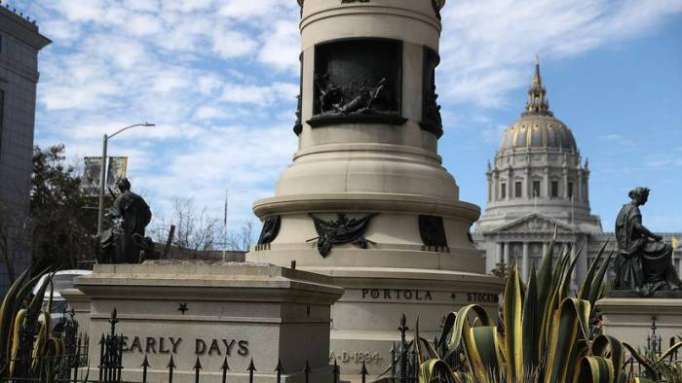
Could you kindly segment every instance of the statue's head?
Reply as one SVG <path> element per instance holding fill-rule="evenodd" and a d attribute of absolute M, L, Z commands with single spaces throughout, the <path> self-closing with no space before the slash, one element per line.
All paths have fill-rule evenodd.
<path fill-rule="evenodd" d="M 639 205 L 645 205 L 648 200 L 650 189 L 649 189 L 645 187 L 637 187 L 629 192 L 629 197 L 635 202 Z"/>
<path fill-rule="evenodd" d="M 117 181 L 117 186 L 121 193 L 128 191 L 131 189 L 131 185 L 129 180 L 125 177 L 122 178 Z"/>

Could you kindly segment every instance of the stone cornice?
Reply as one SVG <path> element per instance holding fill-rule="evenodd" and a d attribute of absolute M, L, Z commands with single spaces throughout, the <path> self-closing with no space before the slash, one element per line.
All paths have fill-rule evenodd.
<path fill-rule="evenodd" d="M 464 202 L 451 202 L 419 195 L 415 195 L 380 193 L 341 193 L 337 194 L 314 194 L 283 196 L 270 198 L 256 201 L 254 205 L 254 213 L 260 217 L 276 214 L 291 214 L 317 212 L 399 212 L 403 213 L 407 212 L 421 214 L 434 214 L 447 217 L 455 217 L 472 222 L 478 219 L 480 215 L 480 208 L 476 205 Z"/>
<path fill-rule="evenodd" d="M 0 31 L 4 32 L 17 38 L 37 50 L 39 50 L 50 44 L 51 40 L 41 34 L 37 26 L 4 7 L 0 6 L 0 18 L 4 19 L 5 22 L 0 23 Z"/>

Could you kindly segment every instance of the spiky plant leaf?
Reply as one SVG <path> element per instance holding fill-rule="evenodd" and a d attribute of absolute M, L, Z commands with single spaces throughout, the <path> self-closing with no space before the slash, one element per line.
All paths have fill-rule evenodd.
<path fill-rule="evenodd" d="M 595 259 L 589 267 L 588 271 L 578 293 L 577 298 L 582 299 L 588 299 L 591 295 L 591 290 L 593 282 L 603 258 L 604 252 L 610 241 L 606 241 L 602 246 Z"/>
<path fill-rule="evenodd" d="M 653 376 L 654 376 L 657 381 L 660 375 L 654 365 L 630 345 L 626 342 L 621 343 L 628 351 L 639 363 L 642 366 Z"/>
<path fill-rule="evenodd" d="M 612 362 L 615 375 L 615 382 L 620 383 L 624 378 L 625 350 L 621 342 L 617 339 L 611 336 L 605 335 L 601 335 L 593 340 L 591 348 L 591 355 L 607 358 Z"/>
<path fill-rule="evenodd" d="M 506 376 L 513 381 L 523 376 L 523 335 L 522 330 L 523 299 L 521 293 L 521 283 L 517 267 L 514 265 L 507 280 L 504 297 L 503 313 L 504 327 L 504 339 L 503 348 L 506 362 Z"/>
<path fill-rule="evenodd" d="M 590 307 L 589 302 L 571 298 L 564 300 L 559 307 L 554 313 L 549 341 L 549 356 L 546 367 L 545 383 L 564 382 L 568 381 L 568 364 L 576 361 L 571 359 L 577 341 L 587 339 L 587 334 L 585 326 L 582 322 L 589 319 L 589 315 Z"/>
<path fill-rule="evenodd" d="M 538 339 L 540 335 L 540 327 L 541 319 L 539 310 L 536 272 L 533 265 L 530 271 L 528 286 L 524 299 L 523 310 L 523 322 L 522 320 L 524 371 L 531 372 L 536 370 L 540 360 Z"/>
<path fill-rule="evenodd" d="M 469 328 L 464 335 L 464 345 L 465 353 L 471 372 L 472 370 L 477 382 L 482 383 L 494 383 L 501 380 L 504 367 L 501 357 L 500 349 L 501 345 L 498 341 L 498 333 L 496 328 L 492 326 L 479 326 L 477 327 Z"/>
<path fill-rule="evenodd" d="M 488 315 L 484 308 L 475 304 L 462 307 L 455 315 L 455 320 L 452 324 L 452 330 L 447 332 L 450 334 L 448 342 L 448 349 L 451 350 L 458 348 L 461 344 L 464 330 L 471 327 L 470 316 L 473 316 L 473 320 L 477 320 L 481 326 L 491 326 L 492 324 Z"/>
<path fill-rule="evenodd" d="M 604 283 L 604 279 L 612 258 L 613 256 L 613 252 L 610 252 L 600 266 L 599 269 L 592 282 L 592 286 L 590 290 L 590 294 L 588 299 L 593 306 L 601 297 L 604 291 L 603 287 Z"/>
<path fill-rule="evenodd" d="M 447 380 L 443 383 L 448 383 L 466 382 L 462 380 L 457 380 L 447 364 L 438 358 L 433 358 L 424 361 L 420 366 L 418 378 L 420 383 L 430 383 L 433 381 L 443 382 L 439 378 Z"/>
<path fill-rule="evenodd" d="M 588 356 L 582 359 L 580 363 L 580 372 L 573 381 L 575 383 L 613 383 L 615 378 L 615 373 L 613 364 L 611 360 L 603 357 Z"/>

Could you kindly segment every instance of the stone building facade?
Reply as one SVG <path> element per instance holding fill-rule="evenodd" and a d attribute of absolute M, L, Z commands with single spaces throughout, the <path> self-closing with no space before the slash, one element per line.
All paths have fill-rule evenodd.
<path fill-rule="evenodd" d="M 30 181 L 32 168 L 36 99 L 36 88 L 39 77 L 38 66 L 38 52 L 50 43 L 49 39 L 42 35 L 35 23 L 4 6 L 0 6 L 0 209 L 0 222 L 7 238 L 7 252 L 11 265 L 10 270 L 17 274 L 30 263 L 30 254 L 27 243 L 23 240 L 26 228 L 29 205 Z M 0 260 L 0 293 L 6 289 L 8 282 L 8 261 Z"/>
<path fill-rule="evenodd" d="M 601 219 L 590 211 L 589 161 L 583 160 L 571 129 L 554 115 L 550 108 L 539 65 L 536 65 L 525 110 L 517 121 L 504 131 L 502 142 L 493 162 L 488 165 L 487 177 L 488 185 L 487 208 L 474 228 L 474 239 L 480 249 L 486 251 L 486 266 L 489 271 L 503 263 L 509 265 L 516 263 L 524 279 L 528 277 L 531 267 L 538 268 L 541 259 L 556 230 L 558 250 L 568 246 L 574 250 L 582 248 L 587 252 L 578 262 L 574 282 L 578 283 L 586 273 L 589 263 L 596 256 L 603 244 L 608 242 L 607 249 L 612 251 L 615 246 L 615 234 L 603 232 Z M 674 238 L 680 238 L 682 234 L 667 233 L 663 236 L 668 243 Z M 675 255 L 676 266 L 681 272 L 680 263 L 682 252 L 678 249 Z"/>

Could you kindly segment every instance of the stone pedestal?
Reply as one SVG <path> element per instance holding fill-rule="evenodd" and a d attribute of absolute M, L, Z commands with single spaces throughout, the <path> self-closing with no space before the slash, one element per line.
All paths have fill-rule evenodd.
<path fill-rule="evenodd" d="M 467 303 L 483 303 L 493 316 L 497 311 L 497 295 L 502 289 L 502 281 L 485 274 L 484 256 L 471 241 L 469 230 L 480 214 L 479 207 L 459 199 L 459 187 L 455 179 L 443 166 L 438 151 L 438 140 L 443 133 L 436 92 L 436 73 L 441 25 L 439 12 L 443 2 L 428 0 L 381 0 L 345 2 L 326 0 L 298 0 L 303 6 L 301 17 L 301 92 L 297 125 L 293 128 L 299 139 L 299 147 L 292 164 L 282 175 L 271 198 L 256 201 L 253 212 L 266 223 L 259 243 L 247 256 L 247 260 L 287 266 L 295 260 L 298 268 L 334 277 L 334 283 L 347 289 L 345 295 L 332 309 L 332 351 L 346 376 L 351 371 L 359 372 L 365 359 L 372 378 L 389 367 L 392 342 L 399 339 L 398 327 L 402 313 L 407 315 L 409 326 L 413 328 L 418 315 L 423 336 L 431 338 L 440 331 L 441 317 Z M 363 227 L 350 225 L 360 237 L 350 239 L 345 223 L 354 219 L 368 223 Z"/>
<path fill-rule="evenodd" d="M 660 298 L 606 298 L 597 302 L 597 308 L 605 316 L 605 331 L 608 335 L 612 335 L 620 340 L 628 343 L 635 347 L 646 345 L 647 337 L 651 334 L 653 319 L 656 319 L 656 334 L 661 336 L 663 343 L 663 351 L 669 346 L 670 338 L 682 335 L 682 299 Z"/>
<path fill-rule="evenodd" d="M 97 376 L 101 335 L 110 332 L 109 320 L 113 310 L 117 309 L 117 332 L 126 336 L 123 360 L 123 380 L 140 381 L 144 356 L 149 356 L 149 381 L 164 382 L 168 379 L 168 365 L 171 355 L 175 363 L 174 382 L 194 382 L 194 367 L 198 357 L 201 363 L 201 382 L 221 382 L 221 367 L 226 356 L 230 367 L 228 382 L 247 382 L 249 362 L 253 359 L 256 369 L 254 382 L 275 382 L 275 369 L 280 360 L 285 371 L 282 382 L 302 382 L 307 361 L 310 368 L 310 380 L 316 382 L 332 382 L 333 372 L 328 362 L 330 321 L 330 305 L 342 295 L 342 289 L 333 285 L 330 277 L 263 264 L 210 264 L 153 262 L 140 265 L 97 265 L 94 274 L 77 279 L 77 288 L 90 299 L 89 322 L 85 326 L 90 337 L 89 353 L 90 375 Z"/>

